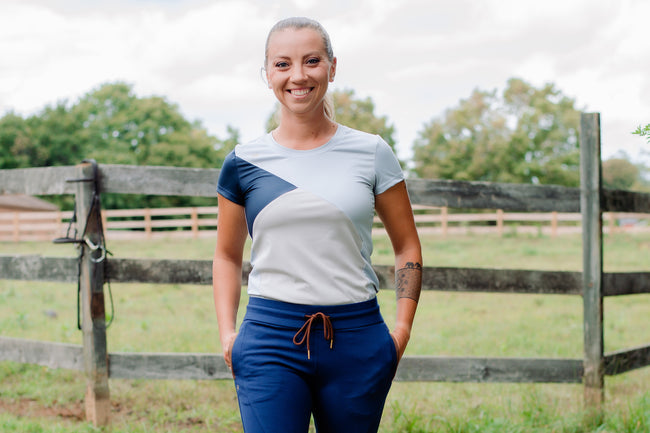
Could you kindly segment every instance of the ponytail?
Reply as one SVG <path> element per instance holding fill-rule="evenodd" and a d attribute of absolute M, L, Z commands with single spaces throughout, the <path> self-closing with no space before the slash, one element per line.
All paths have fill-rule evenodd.
<path fill-rule="evenodd" d="M 324 111 L 325 116 L 330 120 L 334 122 L 336 121 L 336 116 L 334 103 L 334 99 L 331 93 L 329 91 L 325 96 L 323 105 Z"/>

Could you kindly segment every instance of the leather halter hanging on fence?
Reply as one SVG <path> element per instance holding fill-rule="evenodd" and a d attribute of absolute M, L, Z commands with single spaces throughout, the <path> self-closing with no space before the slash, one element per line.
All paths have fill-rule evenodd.
<path fill-rule="evenodd" d="M 77 221 L 77 203 L 75 202 L 73 214 L 70 220 L 67 228 L 65 237 L 57 238 L 52 241 L 56 244 L 75 244 L 79 250 L 78 260 L 77 309 L 77 329 L 82 330 L 80 316 L 81 312 L 80 303 L 81 281 L 81 267 L 82 259 L 86 246 L 91 252 L 100 251 L 100 257 L 89 257 L 94 264 L 105 266 L 106 262 L 106 255 L 113 255 L 105 246 L 105 241 L 101 218 L 98 218 L 99 231 L 99 242 L 95 243 L 86 235 L 88 227 L 88 222 L 94 212 L 100 213 L 101 207 L 99 184 L 99 172 L 97 162 L 93 159 L 86 159 L 81 162 L 91 164 L 93 176 L 89 178 L 66 179 L 66 183 L 88 182 L 92 182 L 93 186 L 92 190 L 91 205 L 89 209 L 81 235 L 77 237 L 78 233 L 76 225 Z M 106 326 L 107 329 L 112 323 L 115 317 L 115 313 L 110 281 L 106 278 L 111 306 L 111 317 Z M 71 229 L 73 232 L 71 236 Z"/>

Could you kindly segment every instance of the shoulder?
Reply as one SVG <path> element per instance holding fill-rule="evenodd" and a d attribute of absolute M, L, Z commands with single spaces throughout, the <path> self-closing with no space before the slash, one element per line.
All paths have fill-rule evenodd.
<path fill-rule="evenodd" d="M 340 132 L 341 137 L 348 139 L 354 139 L 364 141 L 370 143 L 374 143 L 378 140 L 384 141 L 380 136 L 363 131 L 352 128 L 345 125 L 339 124 Z"/>
<path fill-rule="evenodd" d="M 381 136 L 352 128 L 344 125 L 339 125 L 340 130 L 337 135 L 339 138 L 339 143 L 349 149 L 354 148 L 365 153 L 370 153 L 374 154 L 379 152 L 383 152 L 387 149 L 392 152 L 392 150 L 386 141 Z"/>
<path fill-rule="evenodd" d="M 258 155 L 269 147 L 264 145 L 265 140 L 265 136 L 261 136 L 253 140 L 243 143 L 239 143 L 225 156 L 221 169 L 221 173 L 220 177 L 229 176 L 229 177 L 238 176 L 238 168 L 241 164 L 250 159 L 251 155 Z"/>
<path fill-rule="evenodd" d="M 264 134 L 252 140 L 242 143 L 237 144 L 234 149 L 237 156 L 245 155 L 249 153 L 258 152 L 269 149 L 269 134 Z"/>
<path fill-rule="evenodd" d="M 394 151 L 386 141 L 379 135 L 357 130 L 344 125 L 340 125 L 341 131 L 341 139 L 347 144 L 355 144 L 366 151 L 371 152 L 376 155 L 381 155 L 381 157 L 385 157 L 387 155 L 394 155 Z"/>

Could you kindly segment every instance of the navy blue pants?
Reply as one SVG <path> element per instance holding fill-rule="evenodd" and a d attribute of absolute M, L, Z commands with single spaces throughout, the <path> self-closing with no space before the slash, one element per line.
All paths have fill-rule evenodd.
<path fill-rule="evenodd" d="M 243 426 L 246 433 L 307 433 L 312 413 L 318 433 L 368 433 L 377 431 L 386 398 L 397 367 L 396 348 L 375 299 L 361 303 L 332 306 L 316 306 L 292 304 L 260 298 L 250 297 L 245 316 L 232 350 L 232 363 Z"/>

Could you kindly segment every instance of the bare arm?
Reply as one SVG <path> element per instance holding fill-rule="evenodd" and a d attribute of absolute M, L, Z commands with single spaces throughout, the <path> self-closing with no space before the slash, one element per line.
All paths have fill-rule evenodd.
<path fill-rule="evenodd" d="M 221 344 L 226 364 L 231 368 L 231 355 L 230 351 L 236 335 L 236 320 L 241 292 L 241 282 L 243 251 L 247 233 L 245 216 L 243 207 L 230 201 L 219 194 L 218 199 L 219 207 L 217 225 L 217 242 L 213 262 L 213 291 Z"/>
<path fill-rule="evenodd" d="M 421 248 L 405 183 L 401 182 L 376 197 L 375 208 L 386 229 L 392 244 L 395 255 L 397 310 L 397 315 L 395 327 L 391 334 L 396 343 L 400 360 L 404 352 L 409 339 L 420 294 L 422 278 L 422 259 Z"/>

